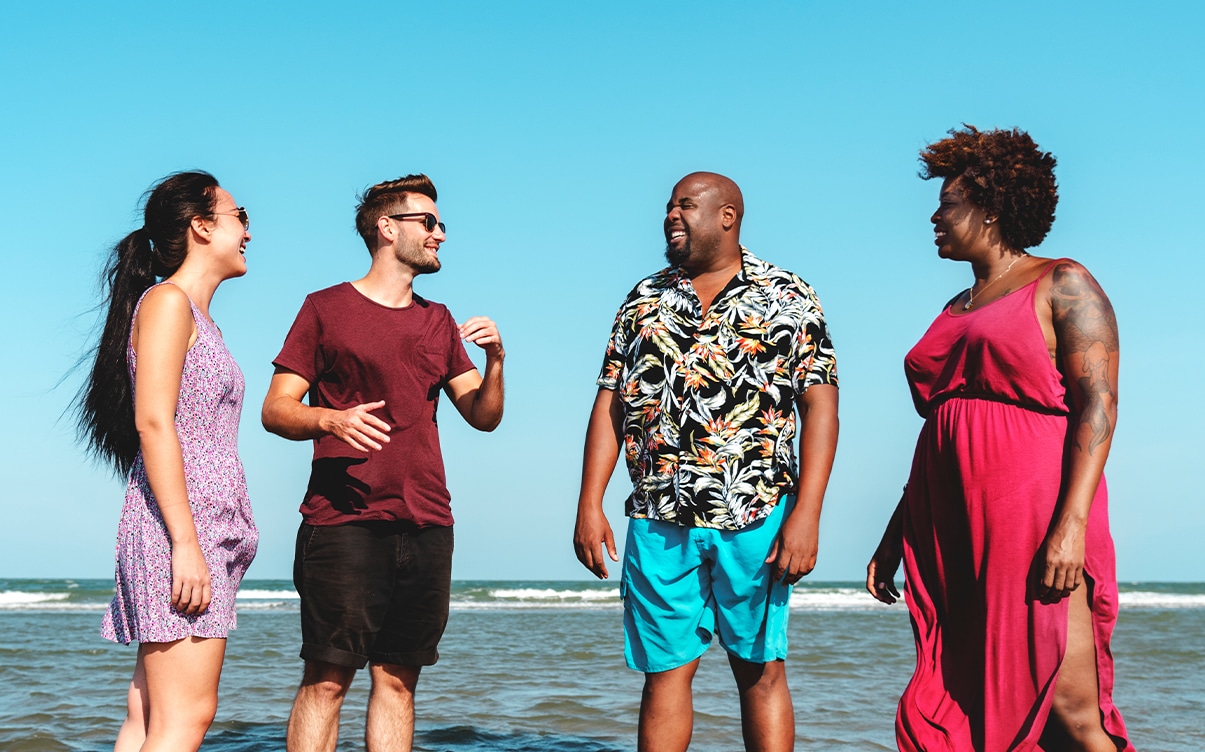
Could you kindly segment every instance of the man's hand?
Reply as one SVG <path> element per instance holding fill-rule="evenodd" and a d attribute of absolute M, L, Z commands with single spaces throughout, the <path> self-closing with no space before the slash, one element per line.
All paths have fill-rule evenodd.
<path fill-rule="evenodd" d="M 480 347 L 485 351 L 487 358 L 505 357 L 500 334 L 494 321 L 484 316 L 475 316 L 468 319 L 458 327 L 461 338 Z"/>
<path fill-rule="evenodd" d="M 384 407 L 386 403 L 381 401 L 360 404 L 344 410 L 307 406 L 301 402 L 311 387 L 310 383 L 299 374 L 278 367 L 271 381 L 261 412 L 261 419 L 266 430 L 291 440 L 317 439 L 328 435 L 335 436 L 360 452 L 379 451 L 389 440 L 390 425 L 371 413 Z"/>
<path fill-rule="evenodd" d="M 588 424 L 584 451 L 582 483 L 578 501 L 577 519 L 574 534 L 574 547 L 578 560 L 601 580 L 609 577 L 603 553 L 604 548 L 612 561 L 619 561 L 612 529 L 602 509 L 603 494 L 618 458 L 624 409 L 622 401 L 616 391 L 600 387 L 597 393 Z"/>
<path fill-rule="evenodd" d="M 582 564 L 600 579 L 608 579 L 609 575 L 602 553 L 604 549 L 614 563 L 618 558 L 612 528 L 601 510 L 580 507 L 574 533 L 574 546 L 577 557 Z"/>
<path fill-rule="evenodd" d="M 818 526 L 792 513 L 784 523 L 765 561 L 774 564 L 774 580 L 782 582 L 787 585 L 793 585 L 813 570 L 816 564 L 818 552 Z"/>
<path fill-rule="evenodd" d="M 338 438 L 358 451 L 365 452 L 378 451 L 391 440 L 388 435 L 391 429 L 388 423 L 370 413 L 385 406 L 384 400 L 357 405 L 342 411 L 327 410 L 319 418 L 319 425 L 322 431 Z"/>

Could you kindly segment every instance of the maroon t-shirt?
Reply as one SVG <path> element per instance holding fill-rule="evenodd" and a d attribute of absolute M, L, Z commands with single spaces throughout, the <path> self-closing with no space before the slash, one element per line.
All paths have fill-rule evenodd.
<path fill-rule="evenodd" d="M 300 510 L 306 523 L 322 526 L 369 520 L 403 520 L 419 526 L 449 526 L 453 524 L 435 414 L 441 392 L 449 380 L 474 368 L 464 348 L 455 322 L 445 306 L 415 296 L 411 306 L 391 308 L 375 303 L 346 282 L 308 295 L 273 365 L 298 374 L 310 383 L 309 405 L 340 410 L 381 400 L 387 404 L 372 413 L 391 425 L 390 441 L 379 451 L 361 453 L 333 435 L 315 439 L 310 483 Z"/>

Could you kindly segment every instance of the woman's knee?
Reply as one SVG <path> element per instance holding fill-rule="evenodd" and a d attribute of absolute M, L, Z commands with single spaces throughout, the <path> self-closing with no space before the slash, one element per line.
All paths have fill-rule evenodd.
<path fill-rule="evenodd" d="M 1052 704 L 1051 716 L 1068 736 L 1074 739 L 1079 739 L 1100 733 L 1102 726 L 1101 715 L 1097 699 L 1085 692 L 1061 692 L 1056 695 Z"/>
<path fill-rule="evenodd" d="M 148 715 L 147 708 L 147 699 L 145 687 L 141 687 L 135 682 L 131 682 L 127 694 L 127 714 L 126 721 L 131 724 L 140 725 L 145 728 L 147 724 Z"/>
<path fill-rule="evenodd" d="M 152 709 L 148 725 L 147 744 L 150 749 L 197 749 L 216 717 L 217 698 L 215 698 L 191 702 L 171 703 L 166 707 L 156 707 Z"/>

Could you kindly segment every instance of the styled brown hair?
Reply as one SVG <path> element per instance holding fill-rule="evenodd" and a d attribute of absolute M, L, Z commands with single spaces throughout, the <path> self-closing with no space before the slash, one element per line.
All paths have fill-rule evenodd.
<path fill-rule="evenodd" d="M 404 204 L 411 193 L 417 193 L 427 196 L 433 201 L 437 201 L 437 192 L 431 180 L 424 174 L 412 174 L 394 180 L 382 182 L 368 188 L 359 198 L 359 202 L 356 208 L 356 229 L 370 251 L 375 251 L 377 221 L 380 217 L 399 212 L 400 205 Z"/>
<path fill-rule="evenodd" d="M 949 137 L 928 145 L 920 152 L 921 178 L 961 178 L 962 188 L 973 203 L 998 220 L 1003 240 L 1016 251 L 1039 245 L 1052 227 L 1058 198 L 1054 169 L 1057 160 L 1051 153 L 1042 151 L 1027 133 L 1016 128 L 981 131 L 965 123 L 962 130 L 952 129 Z"/>

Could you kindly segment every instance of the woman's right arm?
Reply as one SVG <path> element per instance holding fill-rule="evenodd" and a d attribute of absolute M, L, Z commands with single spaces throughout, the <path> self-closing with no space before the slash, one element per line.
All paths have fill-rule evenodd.
<path fill-rule="evenodd" d="M 894 577 L 903 556 L 903 511 L 904 495 L 902 495 L 874 554 L 867 567 L 867 591 L 878 600 L 889 605 L 894 603 L 899 597 L 899 593 L 894 584 Z"/>
<path fill-rule="evenodd" d="M 210 576 L 198 539 L 186 488 L 182 451 L 175 425 L 175 417 L 185 356 L 197 334 L 188 296 L 174 285 L 162 285 L 151 290 L 143 300 L 133 327 L 133 339 L 137 360 L 135 383 L 134 417 L 149 484 L 169 534 L 172 550 L 172 605 L 183 614 L 204 613 L 211 599 Z"/>

